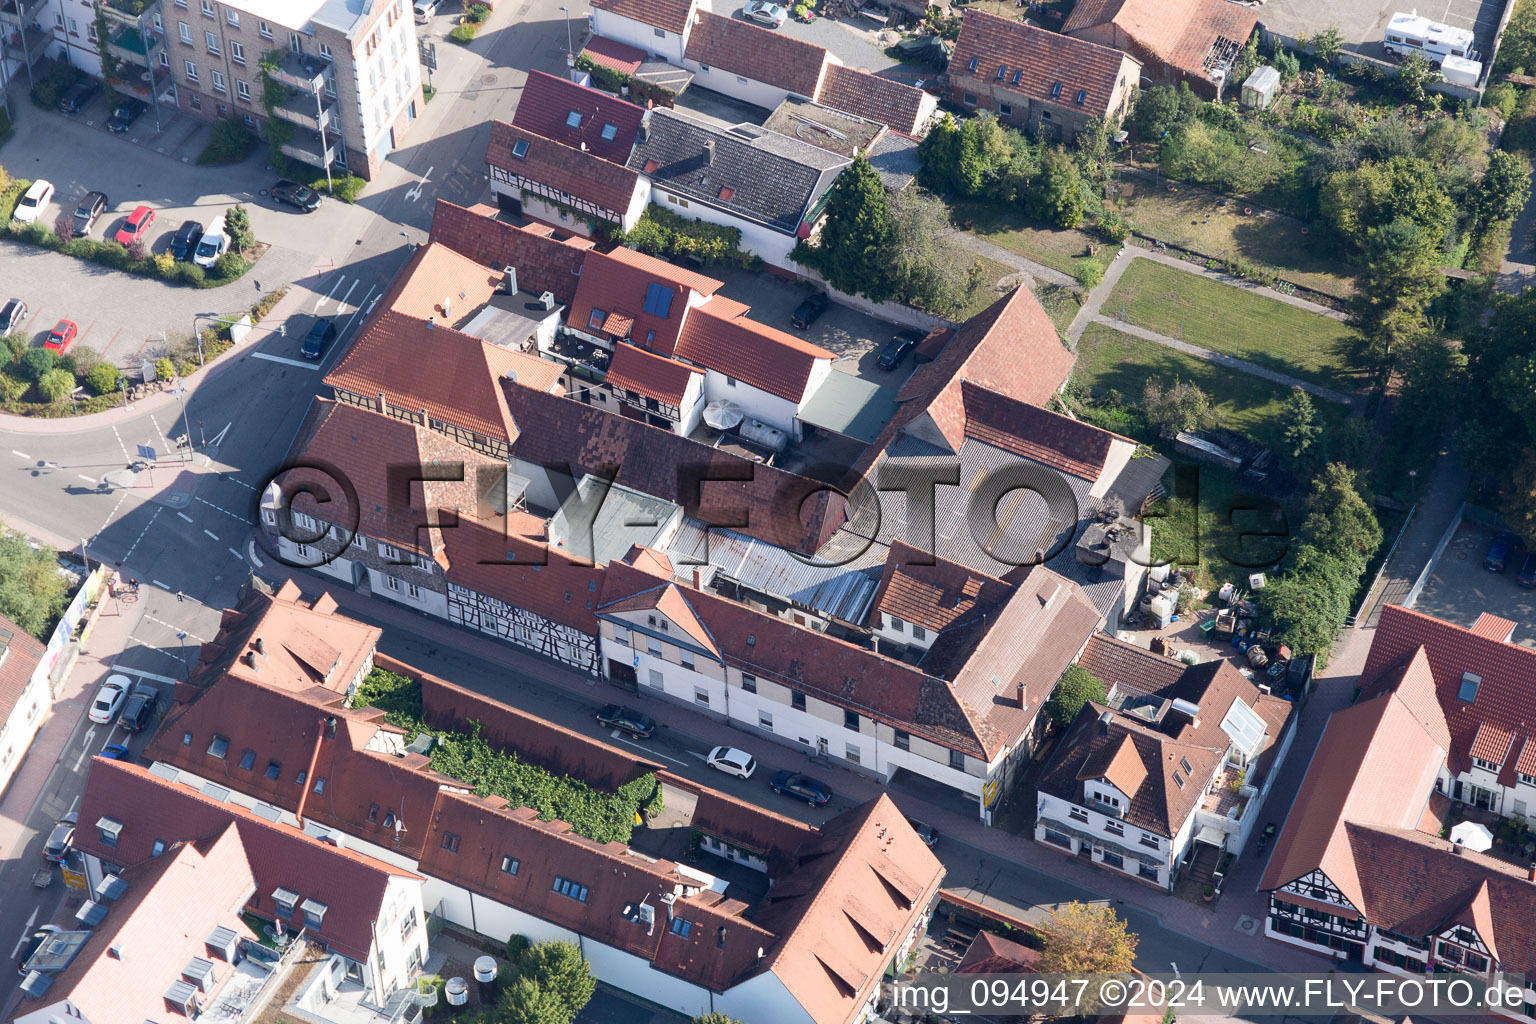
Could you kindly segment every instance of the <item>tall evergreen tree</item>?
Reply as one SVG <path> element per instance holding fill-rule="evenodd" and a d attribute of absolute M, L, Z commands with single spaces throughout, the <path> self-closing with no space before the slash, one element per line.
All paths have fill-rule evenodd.
<path fill-rule="evenodd" d="M 895 296 L 898 284 L 892 266 L 893 222 L 884 189 L 876 173 L 865 157 L 859 156 L 841 173 L 831 190 L 819 239 L 815 245 L 799 244 L 791 255 L 796 261 L 819 270 L 833 286 L 844 292 L 860 294 L 874 301 L 884 301 Z"/>

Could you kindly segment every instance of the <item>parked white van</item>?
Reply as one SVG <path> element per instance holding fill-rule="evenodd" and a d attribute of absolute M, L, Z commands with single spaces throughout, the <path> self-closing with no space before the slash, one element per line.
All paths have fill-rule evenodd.
<path fill-rule="evenodd" d="M 211 223 L 203 235 L 194 252 L 193 261 L 196 265 L 212 269 L 218 258 L 228 250 L 229 239 L 224 230 L 224 218 L 220 216 Z"/>
<path fill-rule="evenodd" d="M 1417 15 L 1416 9 L 1410 13 L 1394 13 L 1385 30 L 1384 47 L 1388 53 L 1401 56 L 1418 51 L 1439 65 L 1446 56 L 1475 60 L 1479 57 L 1472 49 L 1474 38 L 1472 30 L 1452 27 Z"/>

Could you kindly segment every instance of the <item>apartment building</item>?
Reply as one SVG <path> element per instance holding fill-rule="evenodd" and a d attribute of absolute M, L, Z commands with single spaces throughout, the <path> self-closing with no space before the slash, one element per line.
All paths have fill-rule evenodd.
<path fill-rule="evenodd" d="M 280 150 L 291 159 L 322 169 L 372 178 L 409 129 L 422 104 L 419 65 L 412 16 L 406 1 L 314 0 L 295 6 L 252 0 L 233 5 L 207 0 L 113 0 L 100 6 L 110 26 L 105 48 L 116 68 L 114 86 L 208 121 L 234 116 L 267 138 L 274 129 L 286 135 Z M 99 75 L 105 70 L 91 4 L 76 0 L 51 0 L 55 39 L 50 52 Z M 270 113 L 264 103 L 264 61 L 277 92 Z"/>

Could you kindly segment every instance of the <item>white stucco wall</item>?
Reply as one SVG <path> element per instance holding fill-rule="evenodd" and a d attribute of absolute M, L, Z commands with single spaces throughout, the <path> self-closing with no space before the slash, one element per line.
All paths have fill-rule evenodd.
<path fill-rule="evenodd" d="M 794 440 L 801 440 L 802 432 L 797 416 L 798 404 L 739 380 L 731 381 L 727 374 L 711 368 L 705 375 L 703 390 L 705 402 L 720 400 L 730 401 L 742 408 L 746 415 L 783 431 Z"/>
<path fill-rule="evenodd" d="M 590 11 L 589 20 L 594 34 L 622 42 L 646 51 L 674 64 L 681 65 L 686 41 L 686 36 L 623 17 L 612 12 L 594 8 Z"/>
<path fill-rule="evenodd" d="M 689 57 L 682 61 L 683 66 L 696 74 L 693 85 L 711 90 L 770 111 L 774 109 L 793 93 L 785 87 L 755 80 L 718 66 L 706 65 Z M 800 97 L 809 101 L 809 95 Z"/>
<path fill-rule="evenodd" d="M 0 795 L 5 792 L 16 771 L 24 760 L 31 743 L 47 717 L 46 712 L 51 708 L 52 698 L 45 668 L 48 663 L 45 659 L 37 667 L 29 678 L 11 712 L 0 731 Z M 16 658 L 21 655 L 13 651 L 8 657 Z"/>
<path fill-rule="evenodd" d="M 778 267 L 791 270 L 796 269 L 789 257 L 797 241 L 796 237 L 775 230 L 759 223 L 739 218 L 696 199 L 674 195 L 663 186 L 652 182 L 650 200 L 681 216 L 689 217 L 714 224 L 738 228 L 742 231 L 741 248 Z"/>
<path fill-rule="evenodd" d="M 1075 837 L 1074 832 L 1084 832 L 1124 848 L 1137 851 L 1161 861 L 1155 885 L 1168 886 L 1172 870 L 1192 834 L 1193 814 L 1188 817 L 1175 837 L 1157 836 L 1119 818 L 1105 813 L 1090 805 L 1080 805 L 1043 792 L 1038 794 L 1035 840 L 1050 848 L 1075 854 L 1084 841 Z M 1139 873 L 1140 862 L 1127 855 L 1122 872 L 1147 884 L 1153 884 L 1154 880 Z M 1073 841 L 1070 851 L 1046 839 L 1044 833 L 1049 826 L 1070 836 Z M 1156 850 L 1141 844 L 1142 835 L 1153 836 L 1160 842 Z M 1114 835 L 1105 828 L 1110 821 L 1123 826 L 1123 835 Z M 1113 865 L 1103 863 L 1102 850 L 1096 849 L 1093 861 L 1113 870 Z M 1073 809 L 1086 815 L 1086 820 L 1072 817 Z M 1122 804 L 1128 802 L 1122 794 Z"/>

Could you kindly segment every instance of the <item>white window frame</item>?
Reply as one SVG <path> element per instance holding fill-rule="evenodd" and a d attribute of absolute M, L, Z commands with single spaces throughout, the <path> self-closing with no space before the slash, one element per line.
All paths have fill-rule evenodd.
<path fill-rule="evenodd" d="M 180 40 L 187 45 L 195 45 L 189 24 L 182 22 L 178 22 Z"/>
<path fill-rule="evenodd" d="M 226 86 L 223 74 L 219 70 L 211 69 L 210 74 L 211 87 L 216 91 L 221 92 L 227 92 Z"/>
<path fill-rule="evenodd" d="M 240 28 L 240 20 L 238 12 L 230 8 L 226 8 L 226 21 L 231 27 Z"/>
<path fill-rule="evenodd" d="M 245 54 L 243 44 L 238 41 L 229 40 L 230 59 L 236 64 L 245 65 Z"/>
<path fill-rule="evenodd" d="M 216 56 L 222 56 L 222 51 L 220 43 L 220 37 L 216 32 L 205 30 L 205 38 L 206 48 L 209 53 Z"/>
<path fill-rule="evenodd" d="M 317 44 L 318 53 L 322 57 L 329 59 L 332 57 L 332 51 L 328 45 L 322 42 Z"/>
<path fill-rule="evenodd" d="M 211 18 L 216 18 L 216 11 L 212 0 L 201 0 L 201 10 L 204 15 Z"/>
<path fill-rule="evenodd" d="M 273 33 L 271 27 L 267 22 L 258 20 L 258 32 L 260 36 L 269 40 L 273 39 Z M 185 6 L 184 0 L 179 0 L 178 5 Z"/>
<path fill-rule="evenodd" d="M 187 80 L 195 83 L 199 81 L 197 66 L 193 61 L 185 60 L 184 65 L 185 73 Z"/>
<path fill-rule="evenodd" d="M 243 80 L 235 80 L 236 94 L 239 99 L 249 101 L 251 97 L 250 91 L 248 83 Z M 366 541 L 363 541 L 361 546 L 362 550 L 366 550 Z M 360 538 L 354 536 L 353 543 L 356 544 Z"/>

